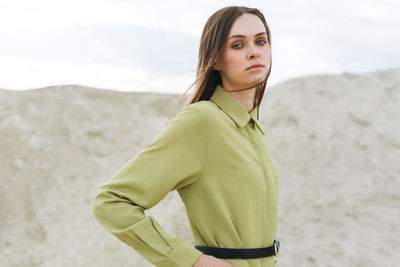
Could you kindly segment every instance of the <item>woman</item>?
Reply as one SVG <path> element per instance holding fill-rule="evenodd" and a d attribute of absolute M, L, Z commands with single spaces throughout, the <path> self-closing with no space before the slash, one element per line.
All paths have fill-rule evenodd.
<path fill-rule="evenodd" d="M 101 187 L 93 203 L 93 214 L 103 227 L 134 249 L 154 265 L 166 267 L 204 267 L 231 266 L 235 267 L 274 266 L 279 243 L 275 241 L 278 218 L 278 172 L 275 163 L 268 150 L 268 134 L 258 120 L 259 108 L 271 67 L 271 37 L 268 25 L 259 10 L 240 6 L 230 6 L 218 10 L 207 21 L 201 37 L 195 92 L 187 105 L 163 130 L 155 139 L 121 167 L 108 182 Z M 144 210 L 151 208 L 159 202 L 172 190 L 177 190 L 184 203 L 195 242 L 195 247 L 180 239 L 169 235 L 151 216 L 145 216 Z"/>

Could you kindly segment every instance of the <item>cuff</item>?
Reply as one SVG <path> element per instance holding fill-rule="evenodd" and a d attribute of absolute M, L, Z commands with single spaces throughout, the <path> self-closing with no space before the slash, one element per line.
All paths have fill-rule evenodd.
<path fill-rule="evenodd" d="M 174 248 L 172 252 L 167 258 L 162 267 L 192 267 L 194 264 L 199 258 L 204 253 L 198 250 L 194 247 L 182 240 L 183 241 L 179 243 L 179 245 Z"/>

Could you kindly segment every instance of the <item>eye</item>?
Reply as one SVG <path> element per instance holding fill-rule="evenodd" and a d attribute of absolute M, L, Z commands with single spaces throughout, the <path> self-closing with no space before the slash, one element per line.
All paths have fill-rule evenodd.
<path fill-rule="evenodd" d="M 264 39 L 261 39 L 256 42 L 262 41 L 263 43 L 260 44 L 263 45 L 267 43 Z"/>
<path fill-rule="evenodd" d="M 238 45 L 242 43 L 237 42 L 233 44 L 232 47 L 233 48 L 238 48 L 237 44 Z"/>

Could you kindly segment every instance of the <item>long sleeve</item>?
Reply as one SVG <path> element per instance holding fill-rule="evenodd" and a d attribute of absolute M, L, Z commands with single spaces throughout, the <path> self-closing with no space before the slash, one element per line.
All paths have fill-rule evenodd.
<path fill-rule="evenodd" d="M 205 156 L 205 126 L 202 114 L 193 104 L 186 107 L 173 119 L 167 125 L 155 139 L 121 167 L 111 178 L 107 183 L 101 186 L 92 204 L 93 215 L 104 228 L 126 244 L 132 247 L 147 260 L 156 266 L 167 267 L 191 267 L 203 253 L 193 247 L 183 240 L 172 236 L 165 232 L 156 220 L 150 216 L 145 216 L 144 210 L 151 208 L 158 203 L 171 191 L 176 190 L 195 182 L 199 178 L 203 171 Z"/>

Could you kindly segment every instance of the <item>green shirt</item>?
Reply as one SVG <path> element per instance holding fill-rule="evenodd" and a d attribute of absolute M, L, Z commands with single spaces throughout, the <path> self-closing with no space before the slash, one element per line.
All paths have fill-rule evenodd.
<path fill-rule="evenodd" d="M 242 105 L 218 84 L 210 100 L 204 100 L 188 105 L 173 118 L 155 139 L 127 162 L 115 173 L 107 183 L 101 186 L 92 206 L 94 216 L 104 228 L 138 252 L 147 260 L 157 266 L 168 267 L 191 267 L 203 253 L 183 240 L 169 235 L 152 216 L 145 216 L 144 210 L 151 208 L 158 203 L 172 190 L 177 190 L 185 206 L 194 240 L 196 245 L 232 248 L 255 248 L 272 246 L 277 231 L 278 217 L 278 173 L 275 162 L 268 150 L 268 134 L 257 119 L 257 106 L 249 114 Z M 254 259 L 223 259 L 235 267 L 275 267 L 274 256 Z"/>

